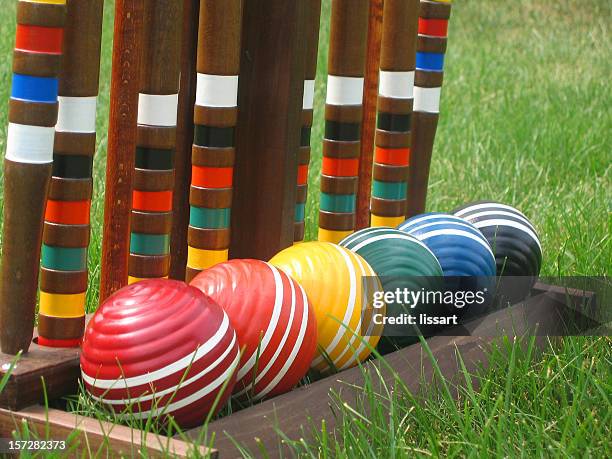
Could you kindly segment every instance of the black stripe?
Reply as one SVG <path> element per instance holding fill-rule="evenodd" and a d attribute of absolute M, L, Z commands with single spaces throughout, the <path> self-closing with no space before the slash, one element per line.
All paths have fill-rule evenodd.
<path fill-rule="evenodd" d="M 339 141 L 360 141 L 360 123 L 343 123 L 331 120 L 326 120 L 325 125 L 325 139 Z"/>
<path fill-rule="evenodd" d="M 234 137 L 235 127 L 225 127 L 223 128 L 199 125 L 195 125 L 194 144 L 200 146 L 204 147 L 225 148 L 234 146 Z"/>
<path fill-rule="evenodd" d="M 394 132 L 409 132 L 411 128 L 411 114 L 401 114 L 382 113 L 382 112 L 378 114 L 377 128 L 382 130 Z"/>
<path fill-rule="evenodd" d="M 92 177 L 93 157 L 84 155 L 69 155 L 55 154 L 53 157 L 53 170 L 52 175 L 56 177 L 72 179 L 84 179 Z"/>
<path fill-rule="evenodd" d="M 305 147 L 310 146 L 311 136 L 311 127 L 307 126 L 303 126 L 301 129 L 301 137 L 300 146 Z"/>
<path fill-rule="evenodd" d="M 136 149 L 135 167 L 140 169 L 159 170 L 168 170 L 173 169 L 173 150 L 138 147 Z"/>

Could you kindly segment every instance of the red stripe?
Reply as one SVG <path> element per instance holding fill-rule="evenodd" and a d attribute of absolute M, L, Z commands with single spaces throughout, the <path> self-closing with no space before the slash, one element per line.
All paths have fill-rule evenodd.
<path fill-rule="evenodd" d="M 90 200 L 80 201 L 64 201 L 48 200 L 46 205 L 45 218 L 46 221 L 55 223 L 73 225 L 85 225 L 89 224 L 90 218 Z"/>
<path fill-rule="evenodd" d="M 308 176 L 308 165 L 299 165 L 298 167 L 297 184 L 299 185 L 303 185 L 307 184 Z"/>
<path fill-rule="evenodd" d="M 82 338 L 70 339 L 63 339 L 65 340 L 57 339 L 49 339 L 39 336 L 37 339 L 37 343 L 41 346 L 59 348 L 69 348 L 80 347 L 82 340 Z"/>
<path fill-rule="evenodd" d="M 192 168 L 192 185 L 195 186 L 205 188 L 228 188 L 232 187 L 233 179 L 233 168 L 231 167 L 222 168 L 216 167 L 203 167 L 194 165 Z"/>
<path fill-rule="evenodd" d="M 410 160 L 410 148 L 398 148 L 394 149 L 388 148 L 376 147 L 375 154 L 375 162 L 381 164 L 397 166 L 409 166 Z"/>
<path fill-rule="evenodd" d="M 429 19 L 419 18 L 418 33 L 422 35 L 434 36 L 439 37 L 446 37 L 448 29 L 448 19 Z"/>
<path fill-rule="evenodd" d="M 58 54 L 62 54 L 63 32 L 63 28 L 42 27 L 40 26 L 17 24 L 15 49 L 39 53 Z"/>
<path fill-rule="evenodd" d="M 133 209 L 142 211 L 159 212 L 168 212 L 172 210 L 172 191 L 159 191 L 155 192 L 147 191 L 141 191 L 133 190 Z"/>
<path fill-rule="evenodd" d="M 322 174 L 331 176 L 344 177 L 353 177 L 358 175 L 359 163 L 359 158 L 354 158 L 342 159 L 325 157 L 324 155 L 322 162 Z"/>

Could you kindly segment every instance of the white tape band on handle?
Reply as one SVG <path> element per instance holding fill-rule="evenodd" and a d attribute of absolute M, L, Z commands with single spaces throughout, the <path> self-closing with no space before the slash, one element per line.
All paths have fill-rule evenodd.
<path fill-rule="evenodd" d="M 173 127 L 177 125 L 177 120 L 178 94 L 164 95 L 153 95 L 140 93 L 138 107 L 138 124 L 145 125 L 163 127 Z"/>
<path fill-rule="evenodd" d="M 414 96 L 413 87 L 414 89 L 415 71 L 403 72 L 384 71 L 380 70 L 379 94 L 384 97 L 399 99 L 412 99 Z"/>
<path fill-rule="evenodd" d="M 303 107 L 304 110 L 309 110 L 313 109 L 314 103 L 315 80 L 305 80 L 304 83 Z"/>
<path fill-rule="evenodd" d="M 360 77 L 346 77 L 331 75 L 328 76 L 326 103 L 333 105 L 361 105 L 363 101 L 364 78 Z"/>
<path fill-rule="evenodd" d="M 59 132 L 88 133 L 96 133 L 96 115 L 97 97 L 72 97 L 58 96 L 59 105 L 58 114 L 58 119 L 55 130 Z"/>
<path fill-rule="evenodd" d="M 41 164 L 53 162 L 53 152 L 55 129 L 52 127 L 43 127 L 9 123 L 7 137 L 6 159 L 16 162 L 34 164 Z"/>
<path fill-rule="evenodd" d="M 417 86 L 414 90 L 414 111 L 432 113 L 439 113 L 439 108 L 441 92 L 441 88 L 423 88 Z"/>
<path fill-rule="evenodd" d="M 197 75 L 196 105 L 208 107 L 237 107 L 237 102 L 238 84 L 239 76 L 227 76 L 203 74 L 199 73 Z"/>

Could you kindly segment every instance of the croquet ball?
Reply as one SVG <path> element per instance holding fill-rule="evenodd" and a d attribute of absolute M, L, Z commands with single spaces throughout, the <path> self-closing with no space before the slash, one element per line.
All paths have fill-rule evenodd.
<path fill-rule="evenodd" d="M 384 315 L 384 305 L 374 312 L 373 305 L 373 293 L 381 290 L 380 281 L 371 267 L 362 257 L 340 246 L 325 242 L 308 242 L 292 246 L 282 251 L 272 258 L 270 262 L 284 271 L 302 285 L 314 310 L 318 329 L 318 351 L 311 367 L 320 372 L 326 372 L 332 369 L 343 369 L 353 366 L 367 358 L 371 351 L 370 347 L 375 347 L 382 332 L 382 321 L 379 326 L 373 319 L 375 314 Z"/>
<path fill-rule="evenodd" d="M 481 231 L 489 243 L 495 256 L 498 276 L 539 276 L 542 260 L 542 250 L 540 240 L 534 227 L 524 214 L 510 206 L 494 202 L 483 201 L 465 205 L 452 211 L 455 215 L 468 221 Z"/>
<path fill-rule="evenodd" d="M 199 289 L 218 303 L 224 309 L 236 331 L 239 346 L 243 351 L 237 375 L 237 383 L 234 390 L 236 396 L 246 396 L 255 399 L 276 395 L 291 390 L 308 371 L 316 349 L 316 321 L 303 288 L 286 274 L 270 264 L 259 260 L 232 260 L 217 265 L 201 272 L 191 281 L 191 285 Z"/>
<path fill-rule="evenodd" d="M 528 295 L 540 272 L 542 260 L 542 247 L 536 229 L 523 213 L 513 207 L 499 203 L 482 201 L 469 204 L 454 210 L 454 214 L 469 221 L 482 232 L 492 248 L 496 262 L 496 271 L 498 276 L 503 276 L 499 284 L 498 293 L 513 303 L 521 300 Z"/>
<path fill-rule="evenodd" d="M 415 237 L 425 244 L 434 254 L 440 263 L 445 277 L 445 286 L 446 290 L 473 292 L 479 291 L 487 297 L 486 301 L 478 305 L 484 307 L 493 293 L 496 269 L 495 259 L 489 243 L 479 230 L 466 220 L 455 216 L 441 213 L 431 213 L 414 216 L 398 226 L 399 229 Z M 475 303 L 470 306 L 473 312 L 479 310 Z M 457 303 L 457 309 L 463 309 L 464 305 L 460 307 Z"/>
<path fill-rule="evenodd" d="M 86 329 L 81 354 L 82 377 L 86 388 L 95 399 L 121 413 L 131 412 L 130 416 L 145 419 L 172 416 L 181 427 L 191 427 L 201 424 L 213 408 L 216 397 L 220 397 L 216 408 L 222 407 L 232 391 L 239 359 L 239 351 L 235 332 L 222 308 L 197 289 L 178 281 L 156 279 L 142 281 L 121 289 L 103 303 L 90 321 Z"/>
<path fill-rule="evenodd" d="M 378 227 L 363 229 L 345 238 L 340 244 L 363 257 L 379 276 L 384 292 L 394 292 L 398 289 L 402 292 L 440 292 L 443 288 L 442 269 L 437 259 L 427 246 L 414 237 L 393 228 Z M 383 336 L 378 345 L 378 350 L 383 354 L 417 341 L 415 328 L 409 324 L 385 323 Z M 387 317 L 400 317 L 405 313 L 419 319 L 421 313 L 436 316 L 441 312 L 438 303 L 421 301 L 414 305 L 405 303 L 403 298 L 400 302 L 387 302 Z M 432 327 L 420 327 L 420 332 L 426 335 L 433 331 Z"/>

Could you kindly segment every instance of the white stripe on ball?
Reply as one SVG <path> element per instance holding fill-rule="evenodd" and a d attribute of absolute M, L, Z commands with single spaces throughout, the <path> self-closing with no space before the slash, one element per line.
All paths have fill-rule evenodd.
<path fill-rule="evenodd" d="M 228 316 L 223 312 L 223 320 L 216 332 L 210 339 L 198 347 L 195 351 L 164 367 L 150 372 L 146 374 L 125 378 L 111 379 L 99 379 L 83 373 L 83 380 L 93 387 L 101 389 L 106 389 L 129 388 L 151 383 L 158 380 L 169 376 L 179 371 L 183 371 L 190 366 L 196 361 L 202 358 L 212 351 L 225 337 L 230 325 Z"/>

